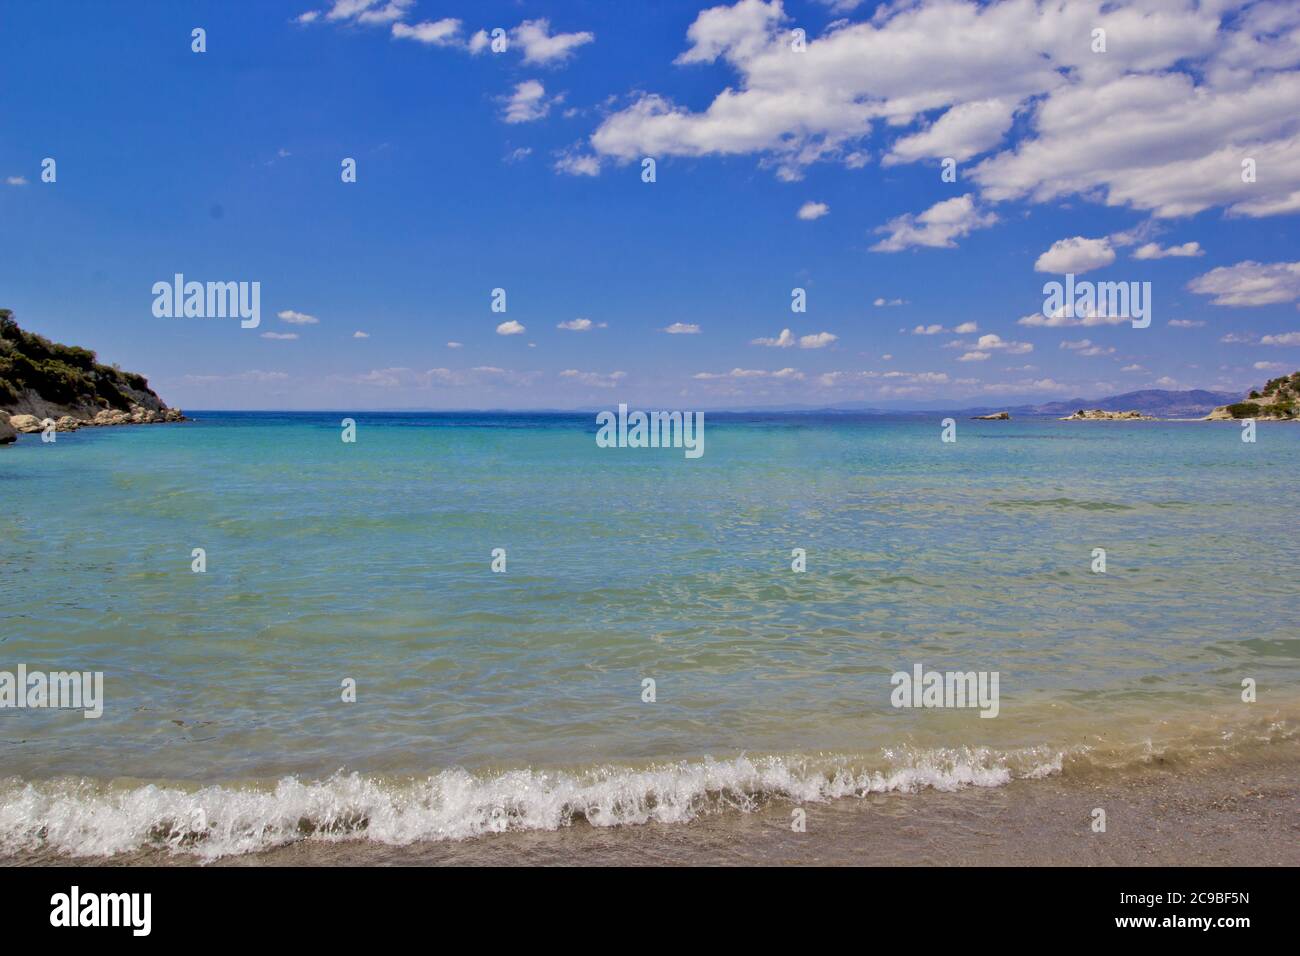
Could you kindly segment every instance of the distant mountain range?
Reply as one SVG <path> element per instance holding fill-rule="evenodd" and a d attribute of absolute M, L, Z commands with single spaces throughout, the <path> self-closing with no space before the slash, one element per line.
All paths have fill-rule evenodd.
<path fill-rule="evenodd" d="M 1138 411 L 1144 414 L 1164 418 L 1186 418 L 1203 417 L 1216 407 L 1241 400 L 1241 393 L 1203 390 L 1176 391 L 1155 389 L 1145 389 L 1093 400 L 1079 398 L 1030 406 L 998 407 L 990 409 L 996 411 L 1009 411 L 1012 415 L 1033 416 L 1065 416 L 1082 409 L 1099 409 L 1107 411 Z"/>
<path fill-rule="evenodd" d="M 840 403 L 828 406 L 795 405 L 735 408 L 725 411 L 770 413 L 785 412 L 864 414 L 896 417 L 933 415 L 939 413 L 968 417 L 1006 411 L 1013 417 L 1063 417 L 1082 409 L 1100 409 L 1108 411 L 1136 411 L 1159 418 L 1200 418 L 1210 413 L 1214 408 L 1242 400 L 1242 393 L 1195 389 L 1182 391 L 1147 389 L 1101 398 L 1076 398 L 1033 405 L 987 405 L 958 408 L 951 406 L 933 406 L 927 409 L 873 406 L 860 402 Z"/>

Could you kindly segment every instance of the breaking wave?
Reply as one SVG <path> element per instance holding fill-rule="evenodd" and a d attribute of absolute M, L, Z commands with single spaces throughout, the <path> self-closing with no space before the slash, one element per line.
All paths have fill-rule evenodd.
<path fill-rule="evenodd" d="M 289 776 L 268 787 L 222 785 L 193 789 L 159 783 L 125 788 L 78 778 L 33 783 L 14 779 L 0 784 L 0 855 L 47 850 L 76 857 L 106 856 L 148 849 L 191 854 L 204 861 L 264 850 L 302 840 L 367 840 L 394 846 L 434 840 L 456 840 L 509 830 L 553 830 L 583 821 L 595 827 L 688 822 L 703 814 L 736 810 L 750 813 L 772 800 L 806 803 L 877 793 L 1001 786 L 1015 778 L 1032 778 L 1060 772 L 1065 753 L 1033 749 L 1000 753 L 980 747 L 918 752 L 889 750 L 876 770 L 839 758 L 773 757 L 675 763 L 636 768 L 603 767 L 573 774 L 526 769 L 479 776 L 454 768 L 420 780 L 396 780 L 341 771 L 324 780 L 306 781 Z"/>

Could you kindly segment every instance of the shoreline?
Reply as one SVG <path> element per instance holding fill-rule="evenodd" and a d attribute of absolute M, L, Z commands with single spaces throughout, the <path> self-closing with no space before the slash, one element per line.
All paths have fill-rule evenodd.
<path fill-rule="evenodd" d="M 1017 778 L 1002 786 L 879 793 L 797 805 L 786 799 L 768 799 L 751 812 L 726 811 L 704 814 L 689 822 L 595 827 L 583 820 L 552 830 L 517 830 L 462 839 L 391 845 L 360 839 L 316 839 L 205 862 L 192 854 L 150 849 L 104 857 L 74 857 L 46 850 L 0 858 L 0 865 L 73 866 L 179 866 L 704 865 L 942 865 L 1103 866 L 1300 865 L 1300 739 L 1287 739 L 1223 759 L 1190 762 L 1156 757 L 1142 766 L 1115 770 L 1088 769 L 1032 779 Z M 794 832 L 790 822 L 796 805 L 806 812 L 806 832 Z M 1106 810 L 1106 833 L 1092 832 L 1095 809 Z"/>

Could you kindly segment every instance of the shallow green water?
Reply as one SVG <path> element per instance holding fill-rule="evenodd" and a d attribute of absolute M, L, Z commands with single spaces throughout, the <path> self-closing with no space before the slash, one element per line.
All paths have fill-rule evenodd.
<path fill-rule="evenodd" d="M 975 748 L 1021 756 L 1025 769 L 1077 747 L 1117 747 L 1251 717 L 1288 714 L 1300 686 L 1295 485 L 1300 461 L 1300 427 L 1261 423 L 1256 444 L 1242 444 L 1235 423 L 960 422 L 956 444 L 941 444 L 936 421 L 707 416 L 705 456 L 688 461 L 680 449 L 598 449 L 593 416 L 360 415 L 357 443 L 340 442 L 339 415 L 211 414 L 188 425 L 89 430 L 0 450 L 0 670 L 103 670 L 106 708 L 98 721 L 67 711 L 0 709 L 0 755 L 13 787 L 57 777 L 213 784 L 326 777 L 340 768 L 385 780 L 465 768 L 475 781 L 505 769 L 569 772 L 759 755 L 842 760 Z M 999 672 L 1000 712 L 892 708 L 890 675 L 922 662 L 926 669 Z M 1259 703 L 1241 703 L 1241 680 L 1257 680 Z M 491 572 L 492 549 L 506 548 L 507 573 Z M 1107 574 L 1089 570 L 1096 547 L 1107 549 Z M 191 572 L 191 550 L 206 549 L 207 573 Z M 807 572 L 791 572 L 791 549 L 806 549 Z M 357 681 L 357 703 L 340 700 L 343 679 Z M 655 680 L 656 701 L 642 702 L 644 679 Z"/>

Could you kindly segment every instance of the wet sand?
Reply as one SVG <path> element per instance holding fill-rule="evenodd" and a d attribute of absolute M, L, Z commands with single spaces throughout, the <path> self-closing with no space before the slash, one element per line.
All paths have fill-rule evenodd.
<path fill-rule="evenodd" d="M 1300 741 L 1287 741 L 1254 750 L 1251 755 L 1190 765 L 1155 764 L 1122 771 L 1089 771 L 954 792 L 888 793 L 806 806 L 806 833 L 791 830 L 792 804 L 774 800 L 755 813 L 726 812 L 708 815 L 688 824 L 595 828 L 583 822 L 553 832 L 510 832 L 456 842 L 429 842 L 397 847 L 358 841 L 306 841 L 261 853 L 224 858 L 211 865 L 243 866 L 648 865 L 1037 865 L 1086 866 L 1130 865 L 1253 866 L 1300 865 Z M 45 853 L 3 863 L 103 865 L 196 864 L 194 857 L 148 852 L 95 860 L 74 860 Z M 1099 806 L 1107 812 L 1107 832 L 1092 832 L 1092 811 Z"/>

